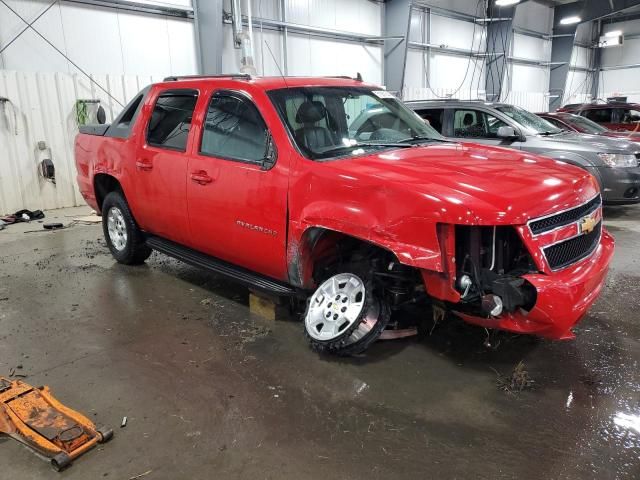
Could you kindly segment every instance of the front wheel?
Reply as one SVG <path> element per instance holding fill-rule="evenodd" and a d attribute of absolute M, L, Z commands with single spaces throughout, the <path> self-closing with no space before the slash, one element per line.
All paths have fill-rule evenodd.
<path fill-rule="evenodd" d="M 141 264 L 149 257 L 152 251 L 145 243 L 143 234 L 137 225 L 132 215 L 124 196 L 119 192 L 111 192 L 105 198 L 102 207 L 102 220 L 104 236 L 108 246 L 114 258 L 120 263 L 130 265 Z"/>
<path fill-rule="evenodd" d="M 354 355 L 362 352 L 378 338 L 389 322 L 390 310 L 386 302 L 375 295 L 372 282 L 367 278 L 368 274 L 350 272 L 346 271 L 333 276 L 322 283 L 311 297 L 304 319 L 306 335 L 313 350 L 341 355 Z"/>

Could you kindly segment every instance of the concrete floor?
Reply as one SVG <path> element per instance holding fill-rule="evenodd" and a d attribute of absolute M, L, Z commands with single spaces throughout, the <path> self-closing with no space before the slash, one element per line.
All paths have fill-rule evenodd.
<path fill-rule="evenodd" d="M 143 479 L 279 479 L 474 478 L 597 479 L 640 478 L 640 214 L 640 206 L 607 210 L 608 226 L 617 239 L 616 258 L 602 297 L 577 329 L 576 341 L 554 342 L 505 335 L 496 351 L 483 348 L 484 330 L 454 322 L 436 328 L 429 339 L 377 342 L 362 359 L 323 359 L 306 348 L 300 323 L 289 321 L 268 322 L 249 314 L 247 290 L 155 253 L 145 266 L 134 268 L 115 264 L 103 243 L 100 226 L 77 226 L 58 232 L 20 233 L 40 225 L 17 225 L 0 232 L 0 376 L 17 367 L 29 383 L 50 385 L 59 400 L 89 415 L 96 423 L 114 427 L 115 439 L 78 460 L 58 477 L 49 466 L 12 440 L 0 440 L 0 479 L 127 479 L 149 472 Z M 506 376 L 521 359 L 535 387 L 514 395 L 498 388 L 496 371 Z M 56 212 L 66 223 L 83 208 Z M 129 417 L 127 428 L 118 429 L 123 415 Z"/>

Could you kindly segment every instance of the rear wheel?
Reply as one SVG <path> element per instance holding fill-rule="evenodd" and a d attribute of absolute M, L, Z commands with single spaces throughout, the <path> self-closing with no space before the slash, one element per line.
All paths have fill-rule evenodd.
<path fill-rule="evenodd" d="M 354 355 L 362 352 L 378 338 L 388 323 L 390 315 L 389 308 L 385 301 L 376 296 L 369 272 L 363 272 L 356 268 L 344 267 L 342 272 L 332 276 L 320 284 L 310 299 L 304 319 L 306 337 L 314 350 L 342 355 Z"/>
<path fill-rule="evenodd" d="M 124 196 L 119 192 L 115 191 L 108 194 L 105 198 L 102 207 L 103 221 L 103 230 L 106 242 L 114 258 L 120 263 L 131 265 L 140 264 L 144 262 L 150 255 L 152 250 L 146 245 L 143 234 L 137 225 L 132 215 Z"/>

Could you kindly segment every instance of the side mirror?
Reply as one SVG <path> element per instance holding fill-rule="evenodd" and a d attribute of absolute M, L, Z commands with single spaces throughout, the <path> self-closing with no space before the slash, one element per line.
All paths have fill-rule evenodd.
<path fill-rule="evenodd" d="M 265 155 L 262 162 L 262 170 L 270 170 L 275 165 L 277 157 L 277 151 L 271 133 L 267 131 L 266 142 Z"/>
<path fill-rule="evenodd" d="M 518 137 L 520 136 L 516 133 L 514 128 L 510 126 L 502 126 L 498 128 L 497 133 L 497 137 L 500 138 L 509 139 Z"/>

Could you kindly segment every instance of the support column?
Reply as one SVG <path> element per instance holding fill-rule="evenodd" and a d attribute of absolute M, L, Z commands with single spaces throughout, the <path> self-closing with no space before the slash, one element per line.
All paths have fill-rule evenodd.
<path fill-rule="evenodd" d="M 487 52 L 485 83 L 486 97 L 488 101 L 499 101 L 504 87 L 506 69 L 510 67 L 508 59 L 513 36 L 513 19 L 515 15 L 517 5 L 505 7 L 495 7 L 494 2 L 490 2 L 487 11 Z"/>
<path fill-rule="evenodd" d="M 411 19 L 411 0 L 389 0 L 385 3 L 384 24 L 384 30 L 383 35 L 386 37 L 395 36 L 399 36 L 404 39 L 396 42 L 385 42 L 384 53 L 384 84 L 389 91 L 396 92 L 401 96 L 404 85 L 404 81 L 406 65 L 410 23 Z"/>
<path fill-rule="evenodd" d="M 223 0 L 193 0 L 196 43 L 197 55 L 199 74 L 222 74 L 222 60 L 223 38 Z"/>

